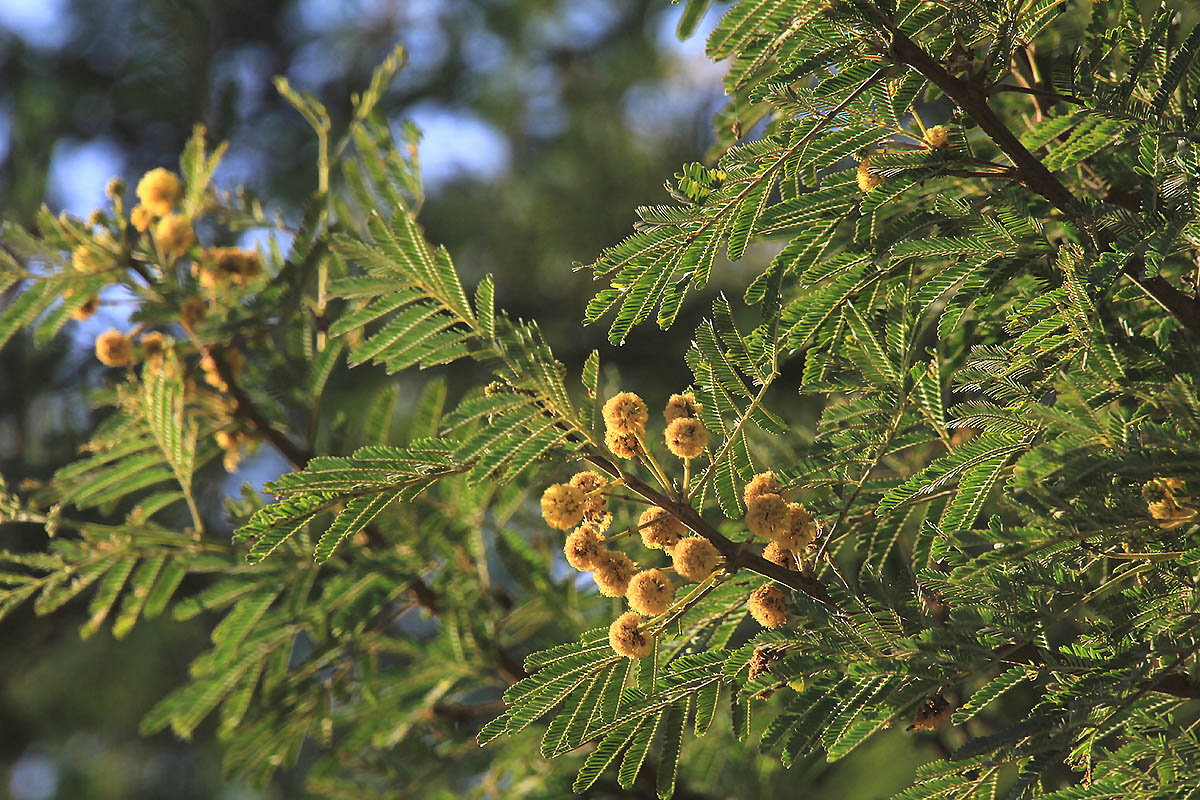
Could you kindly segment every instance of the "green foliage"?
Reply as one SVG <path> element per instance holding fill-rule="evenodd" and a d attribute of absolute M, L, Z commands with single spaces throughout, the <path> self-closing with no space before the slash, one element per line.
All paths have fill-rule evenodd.
<path fill-rule="evenodd" d="M 459 721 L 493 747 L 537 725 L 544 758 L 588 748 L 573 787 L 583 793 L 610 771 L 628 789 L 648 770 L 660 798 L 674 793 L 689 746 L 727 716 L 731 741 L 755 739 L 790 768 L 841 760 L 889 726 L 941 741 L 950 759 L 923 767 L 900 797 L 1185 797 L 1200 780 L 1195 733 L 1200 425 L 1197 373 L 1200 168 L 1196 159 L 1200 37 L 1169 7 L 1144 20 L 1135 4 L 1098 3 L 1063 15 L 1087 33 L 1069 48 L 1055 27 L 1059 3 L 743 2 L 732 5 L 708 41 L 710 56 L 731 59 L 727 84 L 737 125 L 712 166 L 686 165 L 667 188 L 674 205 L 641 208 L 634 233 L 590 265 L 606 281 L 584 313 L 589 324 L 611 313 L 612 344 L 651 317 L 670 328 L 688 294 L 757 248 L 774 254 L 736 302 L 718 294 L 684 354 L 709 445 L 676 482 L 650 454 L 626 463 L 607 448 L 596 409 L 605 396 L 598 354 L 577 367 L 558 362 L 536 323 L 497 310 L 491 276 L 471 287 L 418 225 L 419 174 L 373 108 L 401 58 L 383 65 L 339 141 L 321 104 L 280 85 L 320 138 L 319 190 L 288 255 L 267 258 L 268 282 L 246 275 L 212 291 L 200 252 L 192 273 L 122 222 L 99 232 L 45 214 L 37 235 L 12 228 L 5 284 L 24 288 L 0 318 L 0 336 L 31 325 L 50 338 L 96 273 L 73 273 L 61 254 L 81 245 L 140 299 L 139 321 L 184 331 L 156 367 L 148 359 L 97 399 L 114 407 L 85 456 L 42 486 L 3 495 L 5 517 L 46 527 L 48 550 L 4 555 L 0 614 L 28 601 L 45 614 L 90 589 L 88 635 L 115 612 L 114 634 L 170 606 L 178 619 L 213 613 L 212 647 L 191 663 L 190 681 L 148 713 L 143 729 L 190 736 L 214 713 L 232 770 L 265 780 L 313 743 L 323 755 L 308 771 L 311 791 L 330 794 L 344 772 L 368 795 L 415 780 L 439 735 L 457 736 L 453 757 L 468 760 Z M 566 645 L 557 618 L 593 623 L 573 585 L 555 580 L 557 542 L 531 530 L 526 490 L 550 482 L 545 468 L 584 460 L 640 502 L 663 508 L 721 553 L 719 569 L 645 624 L 649 656 L 617 656 L 602 625 Z M 207 530 L 192 486 L 218 449 L 206 444 L 215 432 L 228 461 L 243 436 L 272 444 L 297 467 L 228 509 L 238 528 L 230 544 Z M 379 367 L 388 374 L 469 364 L 479 389 L 428 381 L 403 436 L 392 435 L 398 383 L 363 400 L 354 425 L 340 417 L 317 449 L 324 389 L 337 370 Z M 787 567 L 764 560 L 745 533 L 745 483 L 768 468 L 817 521 L 817 540 Z M 199 131 L 183 160 L 186 213 L 206 214 L 211 158 Z M 767 579 L 787 591 L 788 623 L 756 632 L 746 598 Z M 438 617 L 425 642 L 395 632 L 393 623 L 414 606 Z M 206 297 L 213 312 L 196 326 L 179 316 L 185 299 Z M 251 360 L 244 376 L 233 353 L 272 348 L 284 358 Z M 794 409 L 796 389 L 815 414 L 809 431 Z M 679 28 L 688 32 L 707 4 L 689 2 Z M 515 661 L 513 641 L 549 646 Z M 227 207 L 223 219 L 250 222 L 249 210 Z"/>

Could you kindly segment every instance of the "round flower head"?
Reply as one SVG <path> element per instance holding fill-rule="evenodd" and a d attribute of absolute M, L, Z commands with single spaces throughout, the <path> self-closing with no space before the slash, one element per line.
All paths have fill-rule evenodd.
<path fill-rule="evenodd" d="M 747 506 L 756 498 L 765 494 L 778 494 L 780 490 L 780 485 L 773 472 L 767 471 L 756 475 L 745 486 L 743 492 L 743 499 Z"/>
<path fill-rule="evenodd" d="M 790 511 L 787 503 L 779 494 L 764 494 L 755 498 L 749 503 L 745 520 L 748 528 L 754 535 L 769 539 L 775 539 L 785 530 L 789 522 Z"/>
<path fill-rule="evenodd" d="M 797 570 L 796 557 L 796 553 L 777 542 L 773 541 L 766 545 L 762 554 L 764 559 L 782 567 L 793 570 Z"/>
<path fill-rule="evenodd" d="M 232 433 L 225 431 L 220 431 L 215 434 L 214 439 L 224 452 L 223 465 L 227 473 L 235 473 L 242 457 L 242 446 L 247 437 L 241 432 Z"/>
<path fill-rule="evenodd" d="M 141 204 L 153 215 L 161 217 L 167 215 L 179 199 L 182 192 L 181 182 L 176 175 L 163 168 L 156 168 L 146 173 L 139 182 L 136 188 L 136 194 Z"/>
<path fill-rule="evenodd" d="M 623 614 L 610 625 L 609 636 L 610 645 L 617 654 L 631 658 L 640 658 L 649 655 L 653 647 L 653 639 L 638 629 L 642 619 L 636 612 L 631 611 Z"/>
<path fill-rule="evenodd" d="M 126 366 L 131 362 L 133 353 L 132 343 L 128 338 L 115 329 L 109 329 L 97 337 L 95 341 L 95 351 L 97 359 L 104 365 L 112 367 Z"/>
<path fill-rule="evenodd" d="M 669 552 L 675 547 L 686 532 L 685 526 L 673 515 L 661 507 L 651 507 L 642 512 L 638 521 L 639 528 L 644 546 L 650 549 L 661 549 Z"/>
<path fill-rule="evenodd" d="M 183 324 L 189 328 L 193 328 L 207 316 L 207 307 L 203 300 L 196 298 L 189 298 L 182 303 L 180 311 L 180 319 Z"/>
<path fill-rule="evenodd" d="M 784 548 L 796 552 L 803 552 L 815 539 L 815 526 L 811 516 L 805 507 L 798 503 L 788 503 L 789 512 L 787 526 L 777 535 L 776 539 Z"/>
<path fill-rule="evenodd" d="M 927 144 L 934 148 L 943 148 L 947 146 L 949 139 L 949 130 L 946 126 L 938 125 L 927 130 L 924 137 Z"/>
<path fill-rule="evenodd" d="M 665 420 L 668 425 L 680 417 L 692 418 L 698 417 L 701 410 L 701 405 L 695 401 L 695 396 L 691 393 L 684 394 L 673 394 L 668 401 L 663 413 Z"/>
<path fill-rule="evenodd" d="M 668 424 L 665 433 L 665 439 L 668 450 L 676 456 L 682 459 L 690 459 L 699 456 L 707 445 L 708 432 L 699 420 L 692 418 L 680 417 Z"/>
<path fill-rule="evenodd" d="M 578 571 L 590 571 L 608 551 L 603 544 L 603 538 L 596 526 L 586 522 L 568 535 L 564 545 L 564 555 L 569 565 Z"/>
<path fill-rule="evenodd" d="M 630 581 L 636 570 L 634 563 L 626 554 L 615 551 L 608 551 L 598 558 L 593 569 L 592 576 L 601 594 L 610 597 L 616 597 L 625 595 Z"/>
<path fill-rule="evenodd" d="M 568 484 L 553 484 L 545 490 L 541 499 L 541 509 L 543 517 L 550 527 L 560 530 L 567 530 L 576 526 L 582 521 L 584 508 L 584 494 L 577 488 Z"/>
<path fill-rule="evenodd" d="M 865 193 L 869 192 L 883 183 L 883 178 L 877 173 L 871 171 L 869 166 L 870 158 L 866 158 L 858 165 L 856 176 L 858 185 L 861 191 Z"/>
<path fill-rule="evenodd" d="M 192 227 L 186 218 L 173 214 L 166 214 L 157 224 L 154 229 L 154 239 L 164 254 L 177 257 L 185 255 L 196 239 Z"/>
<path fill-rule="evenodd" d="M 80 321 L 84 321 L 92 316 L 98 308 L 99 300 L 99 295 L 92 295 L 80 306 L 73 311 L 71 315 L 73 319 Z"/>
<path fill-rule="evenodd" d="M 262 272 L 261 262 L 257 253 L 232 247 L 215 247 L 204 250 L 197 262 L 192 265 L 192 272 L 203 287 L 211 289 L 225 283 L 240 285 L 248 284 Z"/>
<path fill-rule="evenodd" d="M 708 540 L 698 536 L 693 536 L 681 540 L 671 552 L 674 570 L 682 577 L 687 580 L 697 582 L 706 579 L 717 567 L 720 557 L 716 549 Z"/>
<path fill-rule="evenodd" d="M 753 592 L 749 598 L 748 607 L 755 620 L 762 626 L 766 628 L 775 628 L 783 625 L 787 622 L 786 601 L 781 589 L 773 584 L 765 584 Z"/>
<path fill-rule="evenodd" d="M 140 233 L 144 233 L 149 227 L 154 217 L 146 206 L 138 205 L 131 210 L 130 217 L 130 224 Z"/>
<path fill-rule="evenodd" d="M 606 529 L 611 522 L 612 515 L 608 513 L 608 500 L 604 495 L 598 493 L 608 485 L 608 479 L 596 472 L 588 471 L 578 473 L 571 478 L 569 483 L 588 496 L 585 498 L 583 516 L 585 520 L 598 524 L 601 530 Z"/>
<path fill-rule="evenodd" d="M 622 392 L 609 399 L 603 406 L 603 415 L 607 428 L 618 433 L 629 434 L 643 432 L 649 417 L 646 404 L 639 396 L 631 392 Z"/>
<path fill-rule="evenodd" d="M 77 272 L 84 273 L 91 273 L 99 271 L 103 268 L 101 261 L 95 253 L 86 245 L 81 244 L 75 247 L 72 252 L 72 266 Z"/>
<path fill-rule="evenodd" d="M 609 450 L 619 458 L 632 459 L 636 457 L 641 450 L 635 433 L 620 433 L 609 427 L 605 433 L 605 443 Z"/>
<path fill-rule="evenodd" d="M 631 608 L 642 614 L 649 615 L 662 614 L 669 608 L 674 596 L 674 587 L 668 575 L 660 569 L 650 569 L 635 574 L 628 585 L 626 596 Z"/>

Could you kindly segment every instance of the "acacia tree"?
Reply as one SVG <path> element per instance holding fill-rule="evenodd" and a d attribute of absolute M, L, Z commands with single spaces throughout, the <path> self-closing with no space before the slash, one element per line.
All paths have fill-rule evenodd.
<path fill-rule="evenodd" d="M 686 165 L 669 188 L 673 204 L 641 208 L 635 233 L 589 265 L 602 287 L 584 314 L 620 345 L 640 323 L 670 327 L 687 295 L 754 247 L 778 251 L 737 302 L 717 295 L 684 357 L 694 379 L 664 403 L 662 425 L 635 387 L 604 379 L 597 353 L 582 364 L 561 364 L 535 323 L 497 311 L 490 276 L 467 291 L 449 256 L 422 233 L 415 138 L 396 144 L 375 108 L 400 58 L 382 66 L 339 138 L 318 102 L 280 85 L 320 139 L 319 186 L 286 254 L 216 246 L 235 231 L 271 223 L 256 203 L 210 189 L 215 161 L 198 129 L 175 174 L 155 170 L 138 185 L 133 209 L 114 185 L 111 206 L 85 221 L 43 214 L 36 233 L 5 228 L 6 279 L 17 295 L 0 322 L 0 340 L 29 325 L 40 342 L 94 307 L 99 289 L 120 282 L 137 298 L 136 330 L 98 338 L 96 356 L 119 371 L 96 398 L 111 409 L 85 455 L 45 484 L 5 491 L 5 520 L 46 526 L 46 550 L 5 554 L 0 614 L 29 600 L 43 614 L 90 590 L 86 636 L 111 620 L 114 636 L 171 606 L 177 619 L 216 611 L 211 648 L 192 664 L 190 681 L 150 711 L 143 727 L 188 736 L 213 712 L 233 770 L 265 780 L 312 744 L 324 755 L 308 765 L 308 789 L 335 796 L 386 795 L 457 758 L 475 765 L 506 738 L 538 724 L 546 757 L 588 746 L 574 789 L 587 791 L 611 765 L 625 787 L 649 766 L 660 797 L 673 793 L 686 730 L 703 737 L 724 702 L 737 740 L 755 735 L 788 766 L 817 756 L 835 761 L 890 725 L 938 736 L 949 756 L 921 768 L 902 797 L 1193 797 L 1199 778 L 1196 580 L 1200 402 L 1196 394 L 1200 177 L 1197 143 L 1200 28 L 1184 29 L 1183 4 L 1143 16 L 1134 3 L 922 1 L 742 2 L 732 5 L 709 39 L 710 56 L 730 63 L 714 165 Z M 275 448 L 297 468 L 226 508 L 238 527 L 231 540 L 212 529 L 197 497 L 211 460 L 231 467 L 255 443 Z M 368 397 L 327 396 L 330 375 L 373 362 L 389 372 L 474 363 L 475 389 L 428 381 L 403 432 L 392 430 L 400 383 L 389 381 Z M 613 614 L 561 576 L 563 559 L 631 609 Z M 426 638 L 393 623 L 415 606 L 437 617 Z M 680 29 L 686 35 L 708 5 L 689 0 Z M 812 431 L 797 423 L 800 406 L 819 409 Z"/>

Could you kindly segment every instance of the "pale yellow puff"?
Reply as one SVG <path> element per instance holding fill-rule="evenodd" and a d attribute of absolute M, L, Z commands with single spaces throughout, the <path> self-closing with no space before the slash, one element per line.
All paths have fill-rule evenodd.
<path fill-rule="evenodd" d="M 745 520 L 747 526 L 754 535 L 769 539 L 775 539 L 788 525 L 790 512 L 786 501 L 779 494 L 764 494 L 754 498 L 749 504 Z"/>
<path fill-rule="evenodd" d="M 630 558 L 622 553 L 614 551 L 607 551 L 598 558 L 592 572 L 593 579 L 602 595 L 610 597 L 623 596 L 626 592 L 630 581 L 634 574 L 636 567 Z"/>
<path fill-rule="evenodd" d="M 775 628 L 783 625 L 787 622 L 786 600 L 782 590 L 773 584 L 765 584 L 751 594 L 748 601 L 748 608 L 751 614 L 760 625 L 766 628 Z"/>
<path fill-rule="evenodd" d="M 195 234 L 189 221 L 180 215 L 168 214 L 161 218 L 154 228 L 154 239 L 164 254 L 177 257 L 185 255 L 195 241 Z"/>
<path fill-rule="evenodd" d="M 136 194 L 140 202 L 144 206 L 155 216 L 166 216 L 182 195 L 182 186 L 178 177 L 173 173 L 161 167 L 148 171 L 140 180 L 136 188 Z"/>
<path fill-rule="evenodd" d="M 683 417 L 696 418 L 702 409 L 701 405 L 695 401 L 695 396 L 691 393 L 671 395 L 664 409 L 663 416 L 668 425 L 676 419 Z"/>
<path fill-rule="evenodd" d="M 756 498 L 765 494 L 778 494 L 780 490 L 780 484 L 772 471 L 766 471 L 755 475 L 745 486 L 743 490 L 743 499 L 747 506 Z"/>
<path fill-rule="evenodd" d="M 633 576 L 628 585 L 626 596 L 631 608 L 642 614 L 649 615 L 663 614 L 672 604 L 674 593 L 674 587 L 668 574 L 659 569 L 650 569 L 638 573 Z"/>
<path fill-rule="evenodd" d="M 664 436 L 667 448 L 674 455 L 682 459 L 690 459 L 699 456 L 707 446 L 708 432 L 698 419 L 682 417 L 674 420 L 668 424 Z"/>
<path fill-rule="evenodd" d="M 603 544 L 603 538 L 595 525 L 585 522 L 566 537 L 564 545 L 564 555 L 569 565 L 580 571 L 591 571 L 607 552 Z"/>
<path fill-rule="evenodd" d="M 640 630 L 641 618 L 636 612 L 630 611 L 621 615 L 610 625 L 609 636 L 610 645 L 614 651 L 620 655 L 630 658 L 640 658 L 649 655 L 653 648 L 653 639 Z"/>
<path fill-rule="evenodd" d="M 621 392 L 608 400 L 603 407 L 603 415 L 607 428 L 620 434 L 642 434 L 648 419 L 648 410 L 646 404 L 637 394 L 630 392 Z"/>
<path fill-rule="evenodd" d="M 650 549 L 660 549 L 670 552 L 686 533 L 686 528 L 674 515 L 662 508 L 656 506 L 645 509 L 639 517 L 638 524 L 640 533 L 644 546 Z"/>
<path fill-rule="evenodd" d="M 95 341 L 95 353 L 98 360 L 106 366 L 115 367 L 125 366 L 132 362 L 133 348 L 131 340 L 115 329 L 109 329 L 97 337 Z"/>
<path fill-rule="evenodd" d="M 682 577 L 687 580 L 697 582 L 706 579 L 718 566 L 721 557 L 716 549 L 708 540 L 698 536 L 683 538 L 671 552 L 674 570 Z"/>
<path fill-rule="evenodd" d="M 568 484 L 553 484 L 544 491 L 541 500 L 541 511 L 545 520 L 550 527 L 561 530 L 568 530 L 582 522 L 584 506 L 584 494 L 577 488 Z"/>
<path fill-rule="evenodd" d="M 618 432 L 611 428 L 607 428 L 605 434 L 605 443 L 609 450 L 619 458 L 632 459 L 636 457 L 640 451 L 639 443 L 635 434 Z"/>

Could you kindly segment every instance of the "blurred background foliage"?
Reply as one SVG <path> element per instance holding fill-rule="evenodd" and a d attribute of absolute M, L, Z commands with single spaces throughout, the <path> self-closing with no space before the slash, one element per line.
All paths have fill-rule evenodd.
<path fill-rule="evenodd" d="M 316 184 L 314 139 L 307 125 L 274 91 L 271 78 L 284 74 L 295 88 L 313 92 L 344 121 L 350 97 L 397 41 L 406 44 L 410 62 L 385 100 L 394 126 L 409 118 L 422 129 L 421 158 L 428 193 L 421 217 L 431 239 L 447 246 L 467 281 L 488 271 L 496 274 L 499 305 L 540 322 L 562 359 L 577 365 L 593 347 L 646 397 L 661 399 L 687 382 L 682 356 L 693 326 L 686 317 L 668 334 L 640 329 L 621 350 L 605 346 L 603 329 L 579 329 L 584 304 L 594 288 L 571 268 L 627 234 L 637 205 L 665 200 L 661 185 L 686 161 L 699 160 L 712 143 L 711 116 L 722 105 L 721 68 L 703 57 L 704 32 L 716 19 L 711 13 L 693 38 L 680 44 L 675 36 L 679 7 L 638 0 L 0 0 L 0 205 L 6 218 L 28 225 L 41 202 L 81 217 L 103 203 L 104 186 L 113 175 L 132 183 L 148 168 L 173 165 L 196 120 L 207 124 L 212 139 L 232 142 L 215 182 L 225 190 L 241 185 L 290 219 Z M 206 645 L 204 621 L 143 623 L 118 647 L 107 631 L 83 642 L 77 634 L 84 607 L 38 620 L 28 608 L 0 623 L 0 794 L 23 800 L 52 798 L 240 798 L 300 795 L 286 774 L 266 794 L 222 781 L 211 730 L 192 743 L 136 735 L 139 718 L 185 676 L 187 662 Z M 99 314 L 39 352 L 18 342 L 0 353 L 0 473 L 11 484 L 46 476 L 71 458 L 93 424 L 85 393 L 102 371 L 89 352 L 95 333 L 127 320 L 127 299 L 106 295 Z M 774 760 L 716 734 L 686 750 L 679 797 L 789 797 L 815 786 L 827 797 L 882 798 L 906 784 L 915 764 L 935 756 L 929 744 L 894 731 L 827 772 L 822 764 L 785 773 Z M 536 757 L 536 734 L 477 754 L 478 765 L 502 758 L 519 765 L 524 781 L 505 785 L 446 775 L 429 794 L 565 797 L 575 767 L 568 758 L 551 765 Z M 210 497 L 209 517 L 220 518 L 221 495 L 245 479 L 258 486 L 285 466 L 265 449 Z M 750 253 L 737 270 L 716 270 L 715 291 L 761 269 L 770 254 Z M 335 391 L 347 397 L 382 376 L 366 368 L 339 374 Z M 637 789 L 625 794 L 610 784 L 596 788 L 595 796 L 653 796 Z M 9 527 L 4 546 L 20 550 L 39 543 L 17 541 L 22 529 Z"/>

